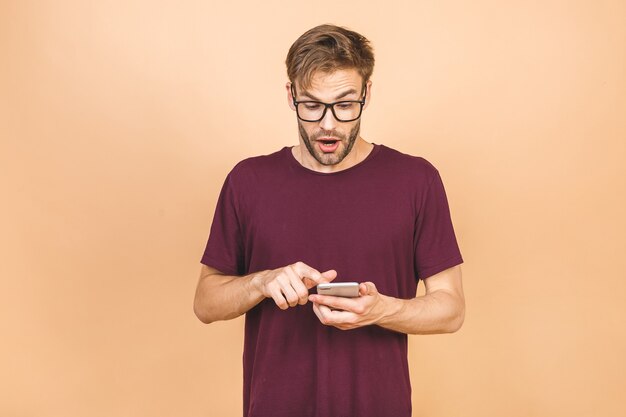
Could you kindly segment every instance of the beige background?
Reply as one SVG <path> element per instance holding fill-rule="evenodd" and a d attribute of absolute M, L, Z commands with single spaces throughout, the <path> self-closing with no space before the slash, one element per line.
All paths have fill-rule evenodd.
<path fill-rule="evenodd" d="M 306 29 L 326 21 L 348 26 L 371 38 L 376 51 L 373 100 L 364 117 L 362 134 L 366 139 L 426 158 L 439 168 L 448 192 L 454 223 L 465 260 L 464 275 L 468 307 L 466 325 L 455 335 L 409 337 L 415 417 L 626 416 L 625 190 L 626 186 L 626 6 L 625 1 L 485 1 L 318 2 L 86 1 L 4 1 L 0 1 L 0 337 L 0 416 L 240 416 L 242 319 L 203 326 L 192 313 L 193 294 L 216 200 L 225 174 L 241 159 L 297 143 L 295 117 L 286 105 L 284 58 L 291 43 Z"/>

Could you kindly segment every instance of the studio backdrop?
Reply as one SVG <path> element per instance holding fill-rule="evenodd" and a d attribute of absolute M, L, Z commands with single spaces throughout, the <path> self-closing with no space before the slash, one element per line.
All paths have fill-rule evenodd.
<path fill-rule="evenodd" d="M 243 318 L 204 326 L 193 314 L 193 297 L 217 196 L 227 173 L 239 160 L 298 144 L 296 118 L 287 105 L 285 58 L 291 43 L 307 29 L 326 22 L 351 28 L 371 39 L 376 55 L 371 104 L 363 114 L 362 137 L 426 159 L 439 169 L 448 195 L 452 218 L 462 253 L 467 310 L 464 327 L 453 335 L 409 336 L 414 415 L 437 417 L 616 417 L 625 415 L 626 363 L 626 243 L 626 3 L 622 1 L 495 1 L 285 2 L 6 0 L 0 2 L 0 192 L 0 415 L 15 417 L 241 416 Z"/>

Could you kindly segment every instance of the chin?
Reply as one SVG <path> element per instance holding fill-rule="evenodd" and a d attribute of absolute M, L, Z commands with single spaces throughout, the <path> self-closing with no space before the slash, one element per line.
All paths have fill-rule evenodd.
<path fill-rule="evenodd" d="M 328 166 L 333 166 L 338 164 L 344 159 L 339 160 L 337 159 L 333 159 L 329 160 L 325 158 L 316 158 L 316 159 L 321 165 Z"/>
<path fill-rule="evenodd" d="M 345 152 L 345 149 L 342 144 L 335 152 L 327 154 L 322 152 L 318 152 L 316 148 L 315 154 L 312 155 L 316 161 L 325 166 L 331 166 L 336 165 L 340 163 L 344 160 L 347 155 Z"/>

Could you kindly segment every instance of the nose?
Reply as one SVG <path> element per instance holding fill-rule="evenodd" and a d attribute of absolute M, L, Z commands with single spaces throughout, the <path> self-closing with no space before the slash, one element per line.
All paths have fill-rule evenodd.
<path fill-rule="evenodd" d="M 326 112 L 323 118 L 319 122 L 320 127 L 324 130 L 328 131 L 332 131 L 336 127 L 337 121 L 334 116 L 331 108 L 327 108 Z"/>

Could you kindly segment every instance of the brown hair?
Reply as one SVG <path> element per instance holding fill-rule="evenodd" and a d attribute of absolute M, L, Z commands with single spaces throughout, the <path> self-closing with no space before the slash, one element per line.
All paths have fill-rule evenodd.
<path fill-rule="evenodd" d="M 340 69 L 356 69 L 362 77 L 364 85 L 372 75 L 374 64 L 373 50 L 368 40 L 363 36 L 346 28 L 327 24 L 312 28 L 299 37 L 292 45 L 287 55 L 286 63 L 288 76 L 292 83 L 298 82 L 304 88 L 310 87 L 311 80 L 315 72 L 319 71 L 331 73 Z"/>

